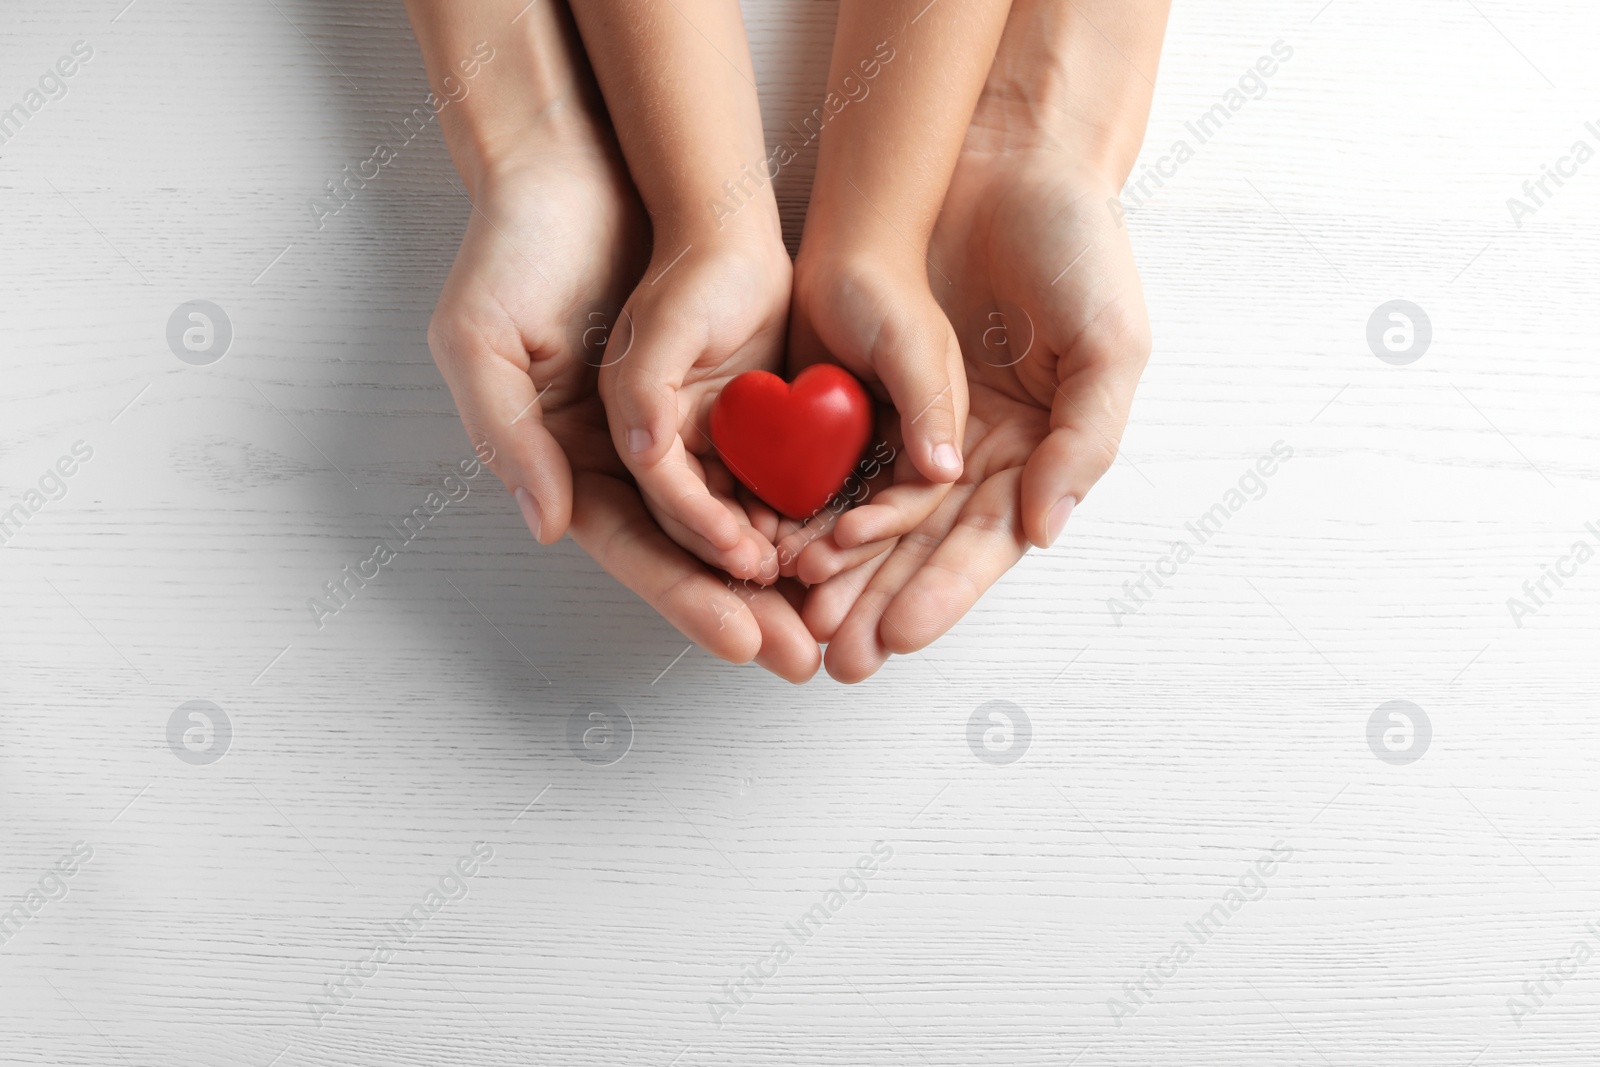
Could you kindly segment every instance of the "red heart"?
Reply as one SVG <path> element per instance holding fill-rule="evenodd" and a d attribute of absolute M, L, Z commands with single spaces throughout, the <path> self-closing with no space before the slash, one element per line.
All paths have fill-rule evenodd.
<path fill-rule="evenodd" d="M 731 472 L 758 497 L 788 517 L 804 520 L 816 513 L 842 488 L 870 438 L 872 426 L 871 404 L 865 390 L 849 372 L 834 364 L 815 364 L 799 372 L 792 384 L 766 371 L 749 371 L 735 377 L 719 394 L 710 413 L 711 439 Z"/>

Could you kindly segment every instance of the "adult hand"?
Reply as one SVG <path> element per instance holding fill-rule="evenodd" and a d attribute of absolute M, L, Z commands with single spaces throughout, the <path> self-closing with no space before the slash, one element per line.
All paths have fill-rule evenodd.
<path fill-rule="evenodd" d="M 936 229 L 930 259 L 950 280 L 934 288 L 960 337 L 970 392 L 963 477 L 934 513 L 890 550 L 835 575 L 811 590 L 802 613 L 815 638 L 828 643 L 826 669 L 839 680 L 858 681 L 870 675 L 893 653 L 908 653 L 924 647 L 948 630 L 1031 545 L 1046 547 L 1056 540 L 1072 510 L 1112 463 L 1151 344 L 1141 286 L 1127 237 L 1106 205 L 1120 186 L 1054 146 L 998 150 L 982 135 L 969 136 Z M 806 550 L 821 557 L 832 549 L 821 542 Z"/>
<path fill-rule="evenodd" d="M 758 662 L 789 680 L 803 681 L 814 673 L 821 656 L 782 589 L 747 588 L 739 592 L 672 542 L 652 520 L 614 447 L 597 390 L 598 366 L 607 360 L 607 338 L 616 309 L 640 277 L 649 254 L 649 228 L 592 83 L 564 5 L 544 4 L 519 14 L 520 0 L 462 6 L 413 0 L 409 6 L 431 77 L 441 93 L 455 85 L 456 60 L 481 39 L 494 38 L 496 51 L 478 67 L 470 89 L 441 112 L 441 124 L 473 204 L 468 229 L 429 328 L 429 342 L 475 447 L 512 492 L 534 537 L 549 544 L 567 532 L 605 568 L 703 648 L 726 660 Z"/>
<path fill-rule="evenodd" d="M 494 173 L 481 184 L 466 236 L 429 330 L 430 344 L 476 447 L 487 443 L 491 469 L 512 489 L 535 536 L 549 544 L 566 531 L 608 571 L 697 644 L 726 661 L 755 661 L 790 681 L 805 681 L 818 667 L 821 654 L 781 589 L 747 588 L 740 594 L 667 537 L 650 515 L 615 449 L 597 388 L 598 365 L 606 360 L 607 308 L 615 308 L 637 277 L 647 249 L 644 218 L 615 154 L 592 149 L 564 155 L 547 143 L 534 160 Z"/>
<path fill-rule="evenodd" d="M 935 513 L 888 551 L 813 588 L 803 613 L 816 638 L 828 641 L 827 670 L 844 681 L 865 678 L 895 652 L 917 651 L 949 629 L 1031 544 L 1044 548 L 1056 540 L 1075 506 L 1112 463 L 1152 341 L 1140 283 L 1120 214 L 1110 210 L 1143 142 L 1169 5 L 1167 0 L 1015 0 L 935 229 L 930 258 L 936 293 L 959 334 L 971 391 L 964 476 Z"/>

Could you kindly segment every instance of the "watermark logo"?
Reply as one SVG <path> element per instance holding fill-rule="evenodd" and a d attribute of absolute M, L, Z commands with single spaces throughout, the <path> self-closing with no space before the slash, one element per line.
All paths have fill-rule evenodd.
<path fill-rule="evenodd" d="M 984 363 L 997 368 L 1010 367 L 1022 361 L 1030 352 L 1035 340 L 1036 333 L 1033 321 L 1025 309 L 1008 301 L 1001 301 L 980 314 L 978 324 L 982 339 L 976 356 Z"/>
<path fill-rule="evenodd" d="M 1385 363 L 1396 366 L 1408 365 L 1421 359 L 1431 345 L 1432 333 L 1431 320 L 1419 305 L 1405 299 L 1395 299 L 1380 305 L 1372 312 L 1367 325 L 1367 338 L 1369 346 L 1376 357 Z"/>
<path fill-rule="evenodd" d="M 620 362 L 630 352 L 634 337 L 634 324 L 631 314 L 624 308 L 616 305 L 588 311 L 575 325 L 573 332 L 573 348 L 587 366 L 595 368 L 610 367 Z"/>
<path fill-rule="evenodd" d="M 575 756 L 584 762 L 596 766 L 609 766 L 621 760 L 631 748 L 634 732 L 631 716 L 621 706 L 609 701 L 589 701 L 573 712 L 568 718 L 567 735 L 568 746 Z"/>
<path fill-rule="evenodd" d="M 179 706 L 169 718 L 166 731 L 169 748 L 183 762 L 197 766 L 209 765 L 221 759 L 231 746 L 232 732 L 231 720 L 220 706 L 208 700 L 191 700 Z"/>
<path fill-rule="evenodd" d="M 1004 700 L 992 700 L 976 708 L 969 718 L 967 726 L 967 743 L 974 756 L 987 763 L 1002 766 L 1016 762 L 1025 754 L 1031 743 L 1031 721 L 1023 708 L 1012 702 Z"/>
<path fill-rule="evenodd" d="M 1430 717 L 1417 705 L 1407 700 L 1391 700 L 1379 706 L 1369 718 L 1367 725 L 1367 739 L 1369 747 L 1377 758 L 1392 765 L 1402 766 L 1411 764 L 1423 757 L 1431 743 L 1432 731 Z"/>
<path fill-rule="evenodd" d="M 169 348 L 178 359 L 193 366 L 207 366 L 220 360 L 228 352 L 233 335 L 231 321 L 225 311 L 214 303 L 206 300 L 191 300 L 176 307 L 167 321 L 166 335 Z"/>

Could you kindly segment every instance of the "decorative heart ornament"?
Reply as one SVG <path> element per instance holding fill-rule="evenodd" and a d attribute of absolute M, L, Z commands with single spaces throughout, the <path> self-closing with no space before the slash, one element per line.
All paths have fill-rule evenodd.
<path fill-rule="evenodd" d="M 871 404 L 865 390 L 849 372 L 833 364 L 815 364 L 801 371 L 791 384 L 766 371 L 749 371 L 735 377 L 716 398 L 710 416 L 711 439 L 729 469 L 750 491 L 787 517 L 803 520 L 815 514 L 843 487 L 869 440 L 872 428 Z"/>

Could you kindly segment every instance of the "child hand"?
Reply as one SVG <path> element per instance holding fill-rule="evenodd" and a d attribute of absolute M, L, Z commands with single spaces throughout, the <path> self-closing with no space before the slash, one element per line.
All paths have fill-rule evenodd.
<path fill-rule="evenodd" d="M 708 434 L 708 414 L 716 393 L 735 375 L 749 369 L 776 370 L 781 362 L 792 274 L 770 181 L 750 168 L 767 156 L 753 73 L 738 0 L 573 0 L 573 6 L 624 154 L 652 223 L 654 245 L 650 267 L 626 304 L 623 327 L 632 335 L 607 362 L 600 383 L 616 446 L 662 528 L 701 559 L 738 577 L 773 583 L 778 576 L 772 544 L 751 523 L 771 517 L 746 511 L 735 498 L 735 480 L 715 455 Z M 712 205 L 739 182 L 738 209 L 726 213 Z"/>
<path fill-rule="evenodd" d="M 788 533 L 779 544 L 779 559 L 786 571 L 816 583 L 885 551 L 892 539 L 913 529 L 932 513 L 962 471 L 961 445 L 969 396 L 957 337 L 930 288 L 922 261 L 907 256 L 832 249 L 809 244 L 798 263 L 790 332 L 792 370 L 823 360 L 837 362 L 863 380 L 879 402 L 876 440 L 893 451 L 887 477 L 878 479 L 862 504 L 842 514 L 826 531 L 810 528 Z"/>
<path fill-rule="evenodd" d="M 682 246 L 658 245 L 650 267 L 625 306 L 599 381 L 615 445 L 662 529 L 695 555 L 733 576 L 770 582 L 779 577 L 774 546 L 759 526 L 775 530 L 766 508 L 747 509 L 740 501 L 735 479 L 709 438 L 709 412 L 717 394 L 735 375 L 751 369 L 777 370 L 781 362 L 792 268 L 784 249 L 778 243 L 702 238 Z"/>
<path fill-rule="evenodd" d="M 865 554 L 880 552 L 931 514 L 963 471 L 962 436 L 967 417 L 968 396 L 957 337 L 930 286 L 930 269 L 942 287 L 951 284 L 926 256 L 932 232 L 967 129 L 1004 28 L 1011 0 L 948 0 L 936 6 L 915 0 L 841 4 L 828 84 L 843 100 L 822 132 L 805 231 L 796 269 L 791 331 L 792 367 L 831 358 L 864 379 L 897 413 L 901 452 L 888 487 L 840 519 L 829 533 L 803 549 L 796 571 L 818 577 Z"/>

